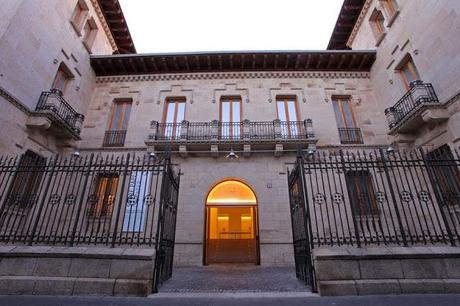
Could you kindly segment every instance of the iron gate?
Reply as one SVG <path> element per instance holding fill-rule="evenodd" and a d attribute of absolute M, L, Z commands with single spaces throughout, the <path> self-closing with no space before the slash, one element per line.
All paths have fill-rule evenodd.
<path fill-rule="evenodd" d="M 409 152 L 386 151 L 382 150 L 319 152 L 305 156 L 300 155 L 288 177 L 291 216 L 295 259 L 297 277 L 303 280 L 314 289 L 314 262 L 312 258 L 312 248 L 349 245 L 359 247 L 367 245 L 394 245 L 401 246 L 438 244 L 455 245 L 460 242 L 460 160 L 458 152 L 445 145 L 429 153 L 422 150 Z"/>
<path fill-rule="evenodd" d="M 168 170 L 163 177 L 162 188 L 160 198 L 160 204 L 156 243 L 156 253 L 155 266 L 153 280 L 153 291 L 154 293 L 158 292 L 158 288 L 161 284 L 172 276 L 174 250 L 178 201 L 180 177 L 180 172 L 176 176 L 170 165 L 168 165 Z"/>
<path fill-rule="evenodd" d="M 293 240 L 296 274 L 297 278 L 303 281 L 312 288 L 314 293 L 316 290 L 314 278 L 314 268 L 312 262 L 311 249 L 312 251 L 311 226 L 308 208 L 309 207 L 306 203 L 305 188 L 302 159 L 300 156 L 297 160 L 296 165 L 292 172 L 288 173 L 289 198 L 291 215 L 291 220 Z"/>

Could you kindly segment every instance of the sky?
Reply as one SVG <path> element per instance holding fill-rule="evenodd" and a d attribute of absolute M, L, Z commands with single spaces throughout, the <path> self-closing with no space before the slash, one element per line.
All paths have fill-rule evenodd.
<path fill-rule="evenodd" d="M 138 53 L 184 52 L 203 51 L 273 50 L 322 50 L 326 49 L 342 4 L 344 0 L 234 0 L 230 1 L 222 0 L 120 0 L 121 5 Z"/>

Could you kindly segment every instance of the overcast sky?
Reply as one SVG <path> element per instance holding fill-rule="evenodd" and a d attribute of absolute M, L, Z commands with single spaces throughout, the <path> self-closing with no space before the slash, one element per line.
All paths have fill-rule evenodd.
<path fill-rule="evenodd" d="M 222 0 L 120 0 L 132 36 L 138 53 L 210 51 L 259 50 L 321 50 L 326 48 L 340 10 L 343 0 L 234 0 L 230 1 Z"/>

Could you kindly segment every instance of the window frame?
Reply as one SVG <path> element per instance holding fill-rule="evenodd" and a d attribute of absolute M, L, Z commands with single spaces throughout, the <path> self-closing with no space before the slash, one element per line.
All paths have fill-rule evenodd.
<path fill-rule="evenodd" d="M 293 95 L 280 95 L 275 97 L 276 105 L 277 119 L 282 122 L 285 122 L 287 126 L 287 135 L 283 135 L 288 137 L 295 136 L 299 136 L 302 129 L 297 125 L 301 125 L 300 118 L 299 113 L 300 115 L 297 96 Z M 294 112 L 297 120 L 291 120 L 289 113 L 289 102 L 294 102 Z M 282 102 L 284 113 L 286 120 L 284 121 L 281 121 L 280 117 L 279 109 L 278 104 Z M 282 134 L 284 131 L 284 126 L 282 123 Z"/>
<path fill-rule="evenodd" d="M 130 119 L 132 108 L 132 102 L 133 102 L 131 98 L 123 98 L 121 99 L 115 99 L 113 102 L 111 110 L 109 119 L 107 124 L 106 131 L 127 131 Z M 118 105 L 121 105 L 120 115 L 118 120 L 117 127 L 116 129 L 113 129 L 113 125 L 115 117 L 116 109 Z M 129 113 L 125 119 L 125 117 L 127 112 L 126 111 L 128 104 L 129 106 Z M 126 119 L 126 126 L 124 130 L 123 128 L 124 124 Z"/>
<path fill-rule="evenodd" d="M 376 46 L 379 46 L 383 39 L 386 35 L 385 22 L 386 20 L 384 15 L 382 11 L 376 8 L 375 8 L 370 17 L 369 20 L 370 25 L 373 33 L 376 40 Z"/>
<path fill-rule="evenodd" d="M 231 138 L 231 139 L 235 138 L 239 138 L 242 134 L 242 119 L 243 115 L 242 96 L 222 96 L 220 99 L 219 111 L 220 135 L 222 137 Z M 223 121 L 223 103 L 229 103 L 229 115 L 230 121 Z M 234 121 L 233 118 L 234 110 L 233 112 L 234 104 L 239 103 L 239 121 Z"/>
<path fill-rule="evenodd" d="M 111 218 L 117 197 L 120 175 L 116 172 L 112 173 L 108 172 L 107 173 L 101 172 L 94 177 L 87 215 L 88 217 L 97 219 L 102 218 Z M 100 191 L 104 191 L 101 198 Z M 101 185 L 106 182 L 105 186 Z"/>
<path fill-rule="evenodd" d="M 78 36 L 82 36 L 82 31 L 86 21 L 89 14 L 89 8 L 85 1 L 83 0 L 78 0 L 73 12 L 71 18 L 70 22 L 75 30 L 77 32 Z"/>
<path fill-rule="evenodd" d="M 351 129 L 355 129 L 359 128 L 356 118 L 352 103 L 352 100 L 350 96 L 333 96 L 331 99 L 338 129 L 339 128 Z M 348 105 L 352 123 L 352 126 L 348 126 L 345 112 L 343 106 L 343 105 L 345 101 Z M 342 122 L 343 126 L 339 126 L 339 121 L 337 120 L 338 114 L 337 114 L 335 105 L 337 105 L 340 112 L 341 124 Z"/>
<path fill-rule="evenodd" d="M 410 88 L 410 84 L 412 81 L 410 83 L 405 72 L 407 68 L 413 79 L 413 81 L 417 80 L 421 80 L 420 74 L 414 61 L 411 55 L 407 54 L 400 63 L 396 68 L 396 70 L 399 74 L 401 76 L 402 82 L 407 92 Z"/>
<path fill-rule="evenodd" d="M 186 97 L 180 96 L 176 97 L 167 97 L 165 100 L 162 122 L 164 124 L 172 124 L 172 129 L 168 129 L 166 128 L 163 130 L 164 136 L 170 137 L 174 137 L 179 136 L 178 131 L 180 134 L 180 123 L 186 118 L 187 108 Z M 173 122 L 167 122 L 169 105 L 173 103 L 176 105 L 174 107 Z M 177 120 L 179 111 L 179 106 L 180 102 L 184 104 L 184 109 L 183 113 L 184 113 L 183 119 L 179 122 Z"/>
<path fill-rule="evenodd" d="M 92 49 L 94 45 L 97 36 L 98 30 L 97 24 L 93 16 L 92 18 L 87 19 L 83 27 L 83 44 L 86 49 L 88 53 L 92 54 Z M 89 32 L 86 28 L 87 25 L 89 29 Z"/>
<path fill-rule="evenodd" d="M 54 78 L 52 83 L 51 90 L 56 89 L 62 92 L 62 94 L 65 94 L 71 81 L 74 79 L 74 75 L 71 73 L 70 69 L 66 66 L 64 62 L 63 63 L 62 61 L 57 70 Z M 63 89 L 59 88 L 56 86 L 59 79 L 63 79 Z M 62 77 L 58 79 L 61 75 Z"/>
<path fill-rule="evenodd" d="M 350 203 L 352 211 L 354 212 L 356 218 L 376 217 L 380 217 L 380 209 L 377 203 L 376 194 L 373 178 L 371 172 L 368 170 L 348 170 L 345 174 L 345 182 L 347 186 L 351 199 Z M 367 196 L 365 200 L 362 199 L 361 187 L 365 185 L 365 192 Z"/>

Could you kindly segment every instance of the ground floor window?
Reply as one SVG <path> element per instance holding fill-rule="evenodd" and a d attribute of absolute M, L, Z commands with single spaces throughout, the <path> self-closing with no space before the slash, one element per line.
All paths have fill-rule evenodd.
<path fill-rule="evenodd" d="M 119 178 L 118 173 L 102 173 L 97 176 L 93 185 L 93 192 L 91 196 L 89 210 L 88 215 L 95 218 L 108 217 L 112 215 L 113 208 L 116 196 L 117 189 Z"/>
<path fill-rule="evenodd" d="M 379 214 L 378 205 L 377 207 L 375 192 L 371 174 L 366 170 L 358 170 L 356 171 L 348 171 L 346 174 L 346 181 L 349 191 L 351 198 L 351 204 L 356 216 L 360 217 L 365 216 L 378 216 Z"/>

